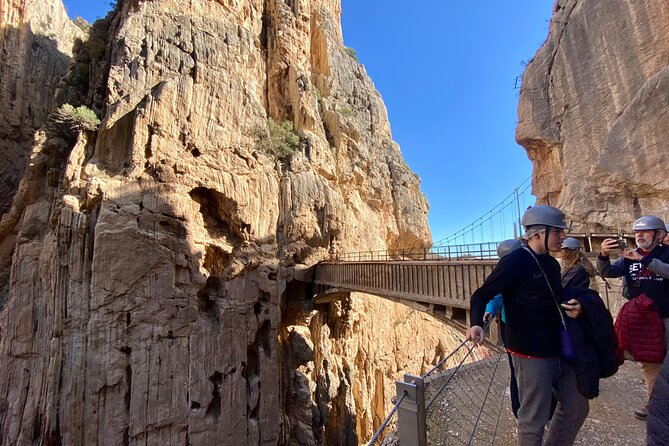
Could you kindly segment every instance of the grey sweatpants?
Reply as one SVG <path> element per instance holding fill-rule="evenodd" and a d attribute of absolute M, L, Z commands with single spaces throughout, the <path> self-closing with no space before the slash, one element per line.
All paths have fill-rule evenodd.
<path fill-rule="evenodd" d="M 552 397 L 554 393 L 558 400 L 558 405 L 552 419 L 545 444 L 551 446 L 568 446 L 573 444 L 578 432 L 586 418 L 589 411 L 589 405 L 587 399 L 580 394 L 576 386 L 575 368 L 570 364 L 562 361 L 558 358 L 525 358 L 512 355 L 519 391 L 520 407 L 518 413 L 518 446 L 541 446 L 545 427 L 549 419 Z"/>

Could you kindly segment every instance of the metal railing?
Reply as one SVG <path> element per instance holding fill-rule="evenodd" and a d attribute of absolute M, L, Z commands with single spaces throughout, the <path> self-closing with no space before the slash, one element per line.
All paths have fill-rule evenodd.
<path fill-rule="evenodd" d="M 478 243 L 460 245 L 444 246 L 434 246 L 431 248 L 418 248 L 408 249 L 365 251 L 342 253 L 334 256 L 332 260 L 342 262 L 398 261 L 435 261 L 493 259 L 497 259 L 496 247 L 499 242 L 484 242 Z"/>
<path fill-rule="evenodd" d="M 435 261 L 497 259 L 496 247 L 501 242 L 495 241 L 453 245 L 434 245 L 430 248 L 408 248 L 389 250 L 373 250 L 338 253 L 333 253 L 329 261 L 334 262 L 411 261 Z M 598 252 L 602 239 L 622 237 L 627 239 L 628 245 L 632 246 L 634 241 L 634 234 L 598 233 L 569 233 L 568 236 L 580 239 L 584 252 Z"/>
<path fill-rule="evenodd" d="M 492 444 L 498 433 L 501 412 L 506 401 L 505 390 L 509 382 L 508 366 L 506 366 L 506 355 L 502 350 L 491 349 L 492 355 L 466 365 L 473 352 L 475 346 L 464 339 L 457 347 L 422 376 L 404 375 L 404 380 L 396 382 L 397 395 L 395 405 L 370 441 L 369 446 L 376 444 L 394 415 L 397 414 L 395 437 L 399 440 L 399 444 L 410 444 L 420 446 L 431 444 Z M 447 364 L 451 364 L 451 368 L 442 372 L 438 371 Z"/>

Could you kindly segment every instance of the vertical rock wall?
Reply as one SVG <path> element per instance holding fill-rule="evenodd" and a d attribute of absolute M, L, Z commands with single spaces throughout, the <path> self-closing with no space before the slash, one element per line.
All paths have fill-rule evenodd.
<path fill-rule="evenodd" d="M 539 201 L 556 205 L 566 210 L 577 231 L 627 230 L 632 221 L 641 214 L 653 214 L 669 218 L 669 182 L 666 172 L 669 155 L 665 143 L 669 134 L 669 122 L 666 117 L 669 92 L 669 3 L 660 0 L 602 2 L 594 0 L 556 0 L 547 40 L 527 67 L 523 80 L 518 111 L 519 119 L 516 137 L 533 162 L 533 190 Z"/>
<path fill-rule="evenodd" d="M 26 158 L 30 152 L 35 131 L 45 123 L 47 115 L 51 109 L 58 84 L 66 71 L 71 58 L 75 38 L 83 38 L 84 32 L 70 21 L 61 2 L 32 0 L 3 0 L 0 4 L 0 49 L 2 57 L 0 68 L 0 108 L 3 112 L 0 116 L 0 215 L 8 211 L 26 165 Z"/>
<path fill-rule="evenodd" d="M 106 79 L 104 119 L 98 132 L 80 132 L 73 138 L 53 119 L 39 130 L 13 204 L 0 223 L 0 240 L 8 255 L 0 275 L 7 299 L 0 314 L 0 343 L 4 371 L 0 379 L 1 444 L 358 444 L 371 436 L 391 406 L 395 380 L 405 373 L 421 373 L 458 343 L 455 331 L 427 316 L 372 296 L 354 295 L 347 300 L 313 309 L 306 284 L 293 279 L 314 263 L 327 257 L 332 245 L 344 251 L 428 246 L 427 204 L 390 133 L 385 107 L 363 67 L 345 51 L 341 38 L 339 1 L 164 0 L 120 2 L 111 24 L 105 60 L 110 69 L 90 82 L 92 86 Z M 300 141 L 295 153 L 281 158 L 266 151 L 269 119 L 292 122 Z"/>

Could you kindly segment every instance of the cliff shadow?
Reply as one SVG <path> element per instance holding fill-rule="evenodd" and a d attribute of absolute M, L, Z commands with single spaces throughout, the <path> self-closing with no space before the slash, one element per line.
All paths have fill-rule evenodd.
<path fill-rule="evenodd" d="M 9 301 L 3 310 L 2 349 L 6 372 L 1 379 L 0 406 L 7 408 L 0 417 L 3 443 L 12 444 L 22 435 L 56 444 L 96 443 L 111 438 L 152 442 L 167 436 L 199 444 L 213 444 L 223 438 L 255 443 L 256 438 L 282 444 L 281 426 L 277 424 L 288 401 L 281 393 L 280 377 L 285 373 L 278 334 L 284 296 L 278 292 L 276 267 L 268 266 L 267 256 L 254 248 L 254 243 L 269 243 L 273 240 L 244 240 L 245 227 L 208 202 L 215 199 L 220 207 L 229 203 L 199 189 L 178 196 L 192 202 L 176 206 L 174 188 L 145 176 L 89 195 L 84 189 L 66 188 L 56 169 L 42 169 L 31 181 L 43 183 L 26 205 L 16 229 L 14 276 L 8 286 Z M 229 250 L 203 240 L 191 222 L 198 220 L 215 226 L 212 233 L 220 237 L 230 233 Z"/>
<path fill-rule="evenodd" d="M 0 106 L 3 112 L 0 116 L 0 215 L 6 213 L 10 208 L 19 183 L 26 166 L 27 158 L 34 142 L 34 134 L 45 122 L 50 111 L 53 107 L 56 93 L 60 82 L 67 72 L 71 57 L 59 50 L 55 35 L 35 34 L 28 23 L 20 27 L 2 27 L 3 39 L 0 48 L 5 58 L 0 66 Z"/>

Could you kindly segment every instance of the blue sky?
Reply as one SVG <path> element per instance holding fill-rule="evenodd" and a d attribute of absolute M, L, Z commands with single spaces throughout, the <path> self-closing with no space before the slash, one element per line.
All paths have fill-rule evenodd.
<path fill-rule="evenodd" d="M 531 175 L 531 165 L 523 149 L 515 143 L 516 112 L 519 90 L 514 88 L 516 78 L 523 73 L 523 62 L 529 61 L 546 38 L 553 0 L 465 1 L 423 0 L 418 8 L 403 0 L 342 0 L 342 24 L 345 45 L 354 49 L 383 98 L 387 108 L 394 140 L 400 144 L 406 162 L 421 179 L 421 187 L 430 204 L 429 220 L 434 242 L 441 240 L 476 220 L 498 204 Z M 513 236 L 513 214 L 510 207 L 457 242 L 477 241 L 481 238 L 499 240 Z M 90 22 L 105 15 L 110 8 L 109 0 L 64 0 L 71 18 L 81 15 Z M 520 200 L 521 211 L 534 200 L 527 189 Z"/>

